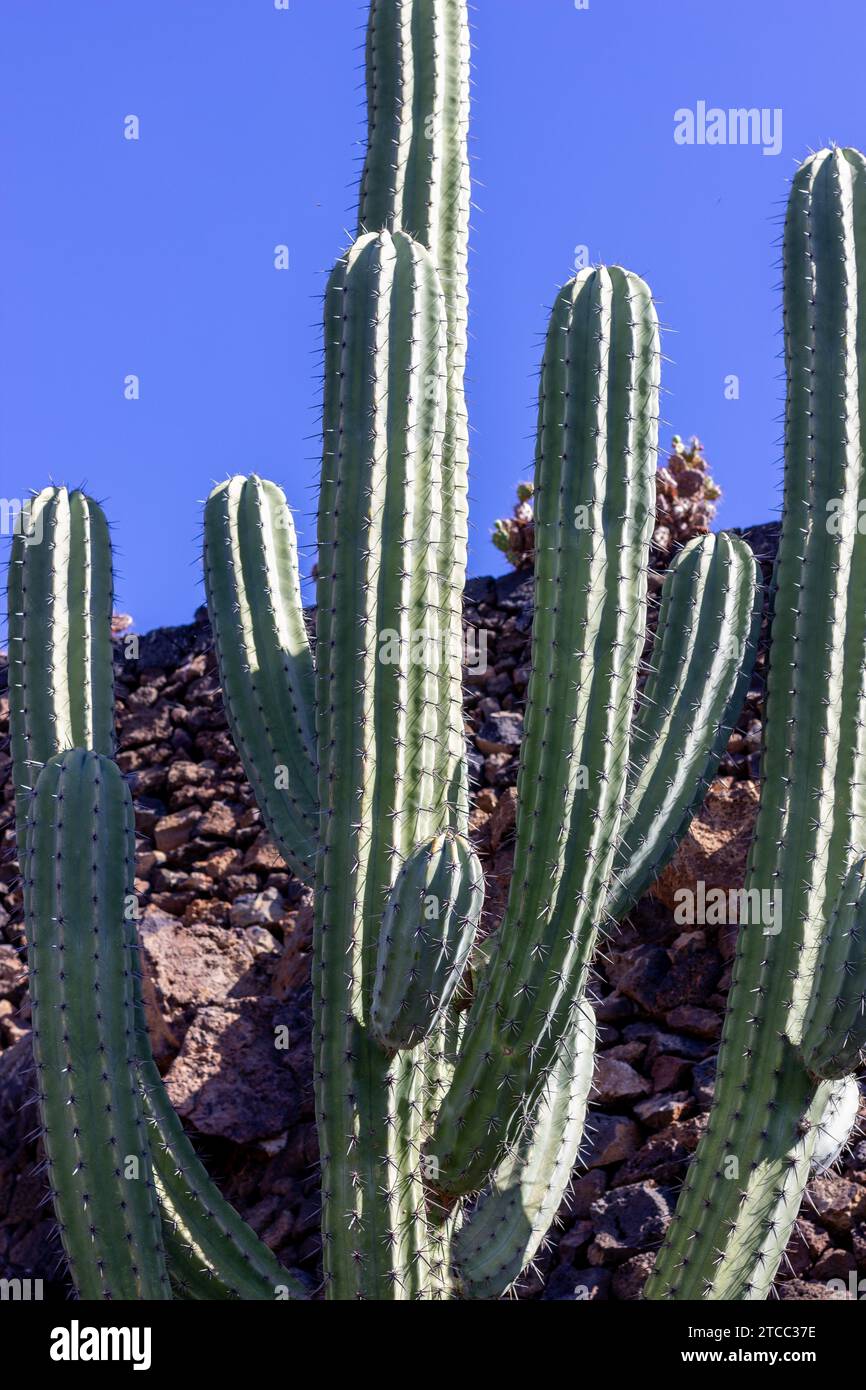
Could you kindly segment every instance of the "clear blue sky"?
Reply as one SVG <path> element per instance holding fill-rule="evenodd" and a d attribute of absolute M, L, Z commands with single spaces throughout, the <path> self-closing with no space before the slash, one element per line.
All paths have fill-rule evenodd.
<path fill-rule="evenodd" d="M 292 0 L 288 12 L 258 0 L 5 0 L 0 19 L 0 126 L 3 196 L 0 218 L 0 493 L 14 499 L 50 480 L 86 485 L 105 502 L 118 541 L 118 605 L 133 613 L 139 628 L 188 620 L 201 595 L 197 542 L 200 503 L 214 478 L 255 469 L 282 482 L 309 542 L 319 447 L 316 437 L 318 302 L 325 273 L 349 238 L 363 129 L 361 54 L 366 7 L 362 0 Z M 594 0 L 582 11 L 569 0 L 475 0 L 474 196 L 470 384 L 474 573 L 501 567 L 487 539 L 492 520 L 510 508 L 514 484 L 531 470 L 535 374 L 548 303 L 572 269 L 575 245 L 587 244 L 592 258 L 631 266 L 653 285 L 666 324 L 665 433 L 700 433 L 725 493 L 720 525 L 768 520 L 778 503 L 779 303 L 776 241 L 787 181 L 798 159 L 830 140 L 866 147 L 863 63 L 866 17 L 862 0 Z M 782 109 L 784 145 L 776 158 L 753 146 L 677 145 L 673 112 L 706 105 Z M 291 269 L 274 270 L 273 247 L 289 245 Z M 126 375 L 140 376 L 140 400 L 123 399 Z M 123 139 L 124 117 L 140 118 L 140 140 Z M 740 400 L 725 400 L 726 375 L 740 378 Z"/>

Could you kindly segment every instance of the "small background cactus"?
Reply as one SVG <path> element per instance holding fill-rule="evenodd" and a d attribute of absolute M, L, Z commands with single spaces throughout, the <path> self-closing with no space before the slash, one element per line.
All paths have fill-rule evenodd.
<path fill-rule="evenodd" d="M 709 531 L 722 495 L 720 487 L 710 473 L 702 442 L 694 435 L 687 444 L 679 435 L 673 435 L 668 461 L 656 472 L 656 516 L 651 545 L 651 571 L 661 571 L 666 568 L 676 550 L 695 536 Z M 517 487 L 517 499 L 512 516 L 495 520 L 491 540 L 517 571 L 529 571 L 534 567 L 535 543 L 533 498 L 534 483 L 522 480 Z M 651 573 L 649 582 L 651 590 L 656 586 Z"/>

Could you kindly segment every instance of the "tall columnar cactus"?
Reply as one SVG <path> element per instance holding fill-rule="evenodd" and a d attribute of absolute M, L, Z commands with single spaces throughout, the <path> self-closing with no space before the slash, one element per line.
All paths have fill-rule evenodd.
<path fill-rule="evenodd" d="M 315 886 L 314 1073 L 322 1174 L 323 1268 L 331 1299 L 497 1297 L 533 1256 L 566 1189 L 579 1145 L 592 1070 L 594 1020 L 585 996 L 596 932 L 636 898 L 676 846 L 711 774 L 741 695 L 756 633 L 755 562 L 742 542 L 705 536 L 684 550 L 668 573 L 651 673 L 638 700 L 656 447 L 659 354 L 656 317 L 647 285 L 619 267 L 582 271 L 556 298 L 543 364 L 536 463 L 537 555 L 532 674 L 520 776 L 515 875 L 503 925 L 471 958 L 483 895 L 479 866 L 467 838 L 468 785 L 461 703 L 461 604 L 465 558 L 465 406 L 467 25 L 464 0 L 373 0 L 368 44 L 371 132 L 357 240 L 335 267 L 325 295 L 324 447 L 318 517 L 319 546 L 315 659 L 306 634 L 292 521 L 280 489 L 256 477 L 231 479 L 214 490 L 205 512 L 205 579 L 228 717 L 264 817 L 295 873 Z M 84 725 L 39 752 L 27 717 L 36 643 L 45 639 L 15 570 L 11 587 L 15 620 L 23 624 L 15 714 L 24 735 L 15 762 L 21 812 L 30 812 L 29 766 L 57 754 L 103 780 L 116 800 L 112 836 L 80 807 L 80 835 L 95 834 L 115 910 L 91 901 L 86 921 L 109 936 L 124 982 L 98 981 L 126 1022 L 118 1081 L 152 1126 L 145 1151 L 162 1220 L 152 1276 L 187 1297 L 292 1297 L 302 1293 L 214 1190 L 174 1116 L 149 1053 L 137 971 L 135 921 L 117 926 L 119 896 L 133 860 L 131 806 L 112 766 L 92 752 L 64 752 L 65 737 L 90 748 L 95 734 Z M 83 663 L 56 644 L 76 702 L 111 698 L 91 647 Z M 56 843 L 62 824 L 50 762 L 36 791 L 37 822 Z M 50 886 L 27 903 L 35 950 L 56 931 Z M 70 575 L 82 565 L 80 541 L 66 559 L 46 551 L 49 591 L 71 597 Z M 65 983 L 60 951 L 37 960 L 37 1009 Z M 139 1279 L 141 1262 L 110 1237 L 118 1280 Z M 91 1086 L 101 1075 L 99 1057 L 77 1047 L 72 1067 Z M 102 1009 L 76 985 L 76 1008 L 91 1032 Z M 826 980 L 847 968 L 835 944 L 822 957 Z M 103 1277 L 97 1264 L 76 1273 L 80 1289 Z M 847 940 L 853 950 L 860 918 L 845 911 Z M 834 1125 L 849 1101 L 834 1082 Z"/>
<path fill-rule="evenodd" d="M 783 240 L 785 346 L 787 378 L 784 516 L 775 576 L 762 798 L 746 886 L 777 898 L 773 916 L 741 927 L 711 1117 L 647 1292 L 649 1298 L 761 1299 L 771 1288 L 815 1155 L 824 1163 L 827 1136 L 837 1149 L 845 1096 L 844 1077 L 856 1068 L 866 1036 L 866 951 L 863 861 L 866 800 L 866 540 L 860 519 L 866 490 L 866 341 L 860 320 L 866 309 L 866 161 L 857 151 L 833 148 L 808 159 L 793 180 Z"/>
<path fill-rule="evenodd" d="M 113 582 L 107 522 L 99 506 L 84 493 L 49 487 L 35 498 L 13 540 L 9 569 L 10 705 L 16 809 L 34 1016 L 34 1042 L 50 1178 L 73 1277 L 82 1296 L 164 1297 L 163 1271 L 181 1296 L 291 1298 L 305 1293 L 222 1197 L 204 1170 L 169 1101 L 152 1057 L 141 997 L 134 866 L 136 832 L 130 795 L 109 755 L 114 746 L 114 696 L 111 624 Z M 133 1159 L 140 1186 L 107 1180 L 104 1126 L 91 1118 L 94 1104 L 114 1106 L 118 1119 L 117 1150 Z M 113 1249 L 117 1220 L 104 1221 L 106 1208 L 130 1192 L 130 1245 L 125 1258 Z M 140 1223 L 153 1213 L 140 1194 L 146 1189 L 161 1226 L 163 1254 L 137 1258 L 139 1243 L 153 1240 Z M 92 1255 L 82 1240 L 81 1213 L 92 1205 Z M 70 1136 L 82 1147 L 80 1164 L 67 1165 Z M 94 879 L 93 892 L 86 892 L 85 867 Z M 103 1227 L 112 1250 L 102 1253 Z M 137 1148 L 130 1143 L 130 1124 L 135 1126 Z M 123 1105 L 111 1099 L 118 1085 Z M 99 1193 L 89 1194 L 98 1173 Z"/>
<path fill-rule="evenodd" d="M 359 195 L 358 233 L 401 229 L 431 251 L 444 294 L 447 323 L 445 373 L 446 416 L 441 459 L 441 511 L 437 565 L 440 587 L 438 619 L 443 641 L 459 652 L 462 640 L 462 605 L 468 535 L 468 422 L 464 391 L 468 326 L 468 265 L 470 210 L 468 143 L 470 95 L 470 36 L 466 0 L 371 0 L 366 53 L 366 77 L 369 139 Z M 468 784 L 462 732 L 462 687 L 458 662 L 444 662 L 440 674 L 440 701 L 446 711 L 440 773 L 453 827 L 465 831 L 468 811 Z"/>

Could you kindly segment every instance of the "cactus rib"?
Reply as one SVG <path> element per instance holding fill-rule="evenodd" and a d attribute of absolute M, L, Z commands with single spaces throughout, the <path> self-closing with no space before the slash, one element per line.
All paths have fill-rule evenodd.
<path fill-rule="evenodd" d="M 482 868 L 471 846 L 462 838 L 448 832 L 418 846 L 406 859 L 389 896 L 380 931 L 375 983 L 371 1011 L 371 1032 L 388 1049 L 411 1048 L 428 1037 L 447 1008 L 459 984 L 472 945 L 482 909 L 484 889 Z"/>
<path fill-rule="evenodd" d="M 242 761 L 271 834 L 295 873 L 306 883 L 313 878 L 319 826 L 316 761 L 313 664 L 304 622 L 293 520 L 280 489 L 254 475 L 248 479 L 235 477 L 213 489 L 205 509 L 205 581 L 226 712 Z"/>
<path fill-rule="evenodd" d="M 110 626 L 113 600 L 112 568 L 108 528 L 100 508 L 84 492 L 49 486 L 34 497 L 12 540 L 8 591 L 10 728 L 16 803 L 17 843 L 24 850 L 29 801 L 40 767 L 56 754 L 75 747 L 90 748 L 109 756 L 114 751 L 114 715 Z"/>
<path fill-rule="evenodd" d="M 75 749 L 50 758 L 39 775 L 28 824 L 25 876 L 28 884 L 26 921 L 34 1015 L 33 1036 L 42 1123 L 55 1208 L 72 1276 L 81 1298 L 167 1299 L 170 1294 L 143 1109 L 135 1074 L 133 961 L 127 938 L 127 865 L 135 851 L 127 830 L 128 790 L 114 763 L 100 755 Z"/>
<path fill-rule="evenodd" d="M 818 950 L 811 996 L 803 1027 L 800 1049 L 807 1068 L 816 1078 L 841 1080 L 859 1068 L 866 1043 L 866 907 L 866 857 L 860 857 L 852 867 L 844 882 Z"/>
<path fill-rule="evenodd" d="M 474 1209 L 467 1214 L 453 1241 L 453 1257 L 462 1293 L 466 1298 L 496 1298 L 513 1284 L 535 1255 L 559 1209 L 571 1181 L 582 1137 L 595 1060 L 595 1021 L 590 1007 L 585 1002 L 578 1012 L 574 1034 L 564 1042 L 533 1114 L 514 1148 L 500 1164 Z"/>

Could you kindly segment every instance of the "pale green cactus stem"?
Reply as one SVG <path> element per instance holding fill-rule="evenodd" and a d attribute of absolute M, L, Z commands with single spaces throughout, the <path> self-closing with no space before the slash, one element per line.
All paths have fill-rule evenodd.
<path fill-rule="evenodd" d="M 768 1296 L 816 1154 L 823 1160 L 826 1130 L 839 1142 L 840 1094 L 853 1094 L 839 1075 L 858 1062 L 861 1034 L 857 1011 L 863 963 L 861 881 L 866 803 L 866 539 L 857 524 L 866 487 L 863 432 L 866 407 L 866 341 L 860 327 L 866 293 L 866 161 L 857 151 L 834 148 L 810 157 L 793 180 L 783 241 L 785 354 L 788 374 L 784 514 L 775 577 L 761 805 L 746 885 L 751 893 L 780 895 L 771 918 L 741 926 L 710 1124 L 686 1180 L 675 1217 L 647 1289 L 648 1298 L 750 1300 Z"/>
<path fill-rule="evenodd" d="M 665 576 L 649 675 L 631 728 L 629 773 L 625 807 L 606 910 L 616 920 L 646 891 L 676 850 L 716 771 L 748 688 L 760 630 L 762 602 L 759 567 L 749 547 L 740 539 L 724 533 L 695 537 L 676 555 Z"/>
<path fill-rule="evenodd" d="M 272 836 L 295 874 L 308 883 L 313 879 L 319 831 L 313 664 L 303 616 L 294 525 L 281 489 L 255 476 L 247 480 L 236 476 L 214 489 L 205 511 L 205 584 L 227 717 L 246 772 Z"/>
<path fill-rule="evenodd" d="M 497 1168 L 472 1213 L 453 1238 L 453 1257 L 460 1294 L 465 1298 L 486 1299 L 496 1298 L 515 1282 L 542 1245 L 572 1182 L 578 1148 L 582 1139 L 595 1062 L 595 1020 L 588 1003 L 579 1009 L 574 1033 L 565 1040 L 533 1114 L 512 1151 Z"/>
<path fill-rule="evenodd" d="M 819 944 L 814 970 L 813 985 L 804 1023 L 800 1047 L 808 1070 L 814 1075 L 825 1079 L 840 1080 L 857 1071 L 866 1043 L 866 858 L 861 857 L 852 866 L 842 885 L 838 899 Z"/>
<path fill-rule="evenodd" d="M 471 192 L 468 154 L 470 39 L 466 0 L 371 0 L 367 37 L 368 145 L 360 191 L 358 235 L 383 229 L 405 231 L 432 252 L 444 292 L 447 323 L 446 391 L 447 407 L 441 465 L 442 483 L 438 567 L 440 582 L 438 625 L 441 643 L 459 653 L 463 644 L 462 609 L 468 537 L 468 422 L 464 390 L 468 332 L 468 253 Z M 462 689 L 459 662 L 448 661 L 442 668 L 438 705 L 443 719 L 438 759 L 439 793 L 449 803 L 452 827 L 465 832 L 468 813 L 468 785 L 462 726 Z"/>
<path fill-rule="evenodd" d="M 29 811 L 24 875 L 27 886 L 26 926 L 34 1016 L 33 1040 L 39 1102 L 50 1184 L 63 1245 L 79 1296 L 94 1299 L 167 1299 L 170 1292 L 142 1098 L 135 1074 L 134 961 L 127 936 L 127 787 L 113 762 L 97 754 L 74 750 L 51 757 L 40 774 Z"/>
<path fill-rule="evenodd" d="M 17 841 L 23 853 L 31 793 L 41 767 L 58 752 L 81 746 L 110 756 L 115 747 L 111 631 L 113 596 L 112 565 L 108 527 L 100 507 L 81 491 L 49 486 L 30 500 L 13 537 L 9 567 L 8 598 L 10 738 L 16 796 Z"/>
<path fill-rule="evenodd" d="M 536 572 L 531 675 L 519 780 L 515 868 L 503 923 L 467 1023 L 461 1055 L 431 1143 L 444 1191 L 460 1194 L 481 1187 L 506 1145 L 514 1141 L 554 1065 L 559 1044 L 570 1032 L 582 999 L 598 923 L 603 915 L 628 774 L 628 731 L 644 637 L 646 569 L 653 514 L 659 371 L 658 325 L 649 290 L 641 280 L 620 268 L 585 270 L 561 291 L 553 311 L 542 370 L 536 473 Z"/>
<path fill-rule="evenodd" d="M 408 729 L 430 711 L 424 684 L 438 675 L 412 637 L 426 629 L 428 568 L 437 553 L 426 540 L 438 526 L 445 408 L 446 320 L 440 283 L 430 254 L 401 232 L 362 236 L 332 274 L 325 300 L 325 444 L 319 512 L 319 573 L 317 599 L 317 714 L 322 835 L 316 889 L 314 1065 L 323 1175 L 324 1264 L 332 1298 L 422 1296 L 429 1276 L 425 1263 L 424 1198 L 419 1178 L 421 1059 L 408 1052 L 392 1057 L 370 1035 L 370 1014 L 382 914 L 398 871 L 418 839 L 447 827 L 447 808 L 435 798 L 435 759 L 406 757 Z M 424 743 L 437 736 L 434 722 Z"/>

